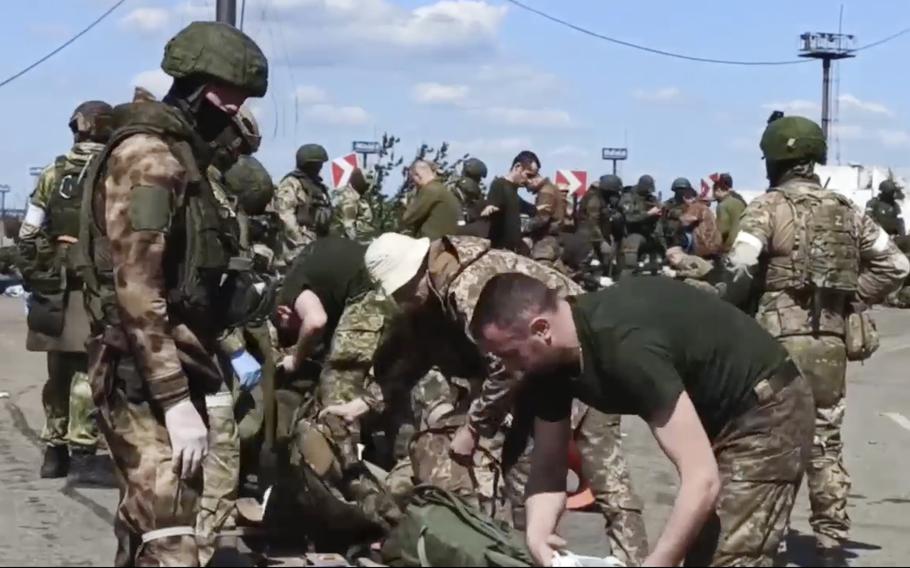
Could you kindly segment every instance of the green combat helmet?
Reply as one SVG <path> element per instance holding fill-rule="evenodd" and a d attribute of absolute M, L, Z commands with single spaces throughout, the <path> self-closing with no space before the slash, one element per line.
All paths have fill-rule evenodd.
<path fill-rule="evenodd" d="M 74 134 L 83 138 L 102 143 L 108 139 L 111 133 L 111 120 L 113 109 L 108 103 L 96 100 L 83 102 L 75 109 L 68 123 L 69 127 Z"/>
<path fill-rule="evenodd" d="M 611 174 L 600 176 L 598 186 L 601 191 L 605 193 L 621 193 L 623 189 L 623 182 L 618 176 Z"/>
<path fill-rule="evenodd" d="M 202 77 L 230 85 L 246 91 L 250 96 L 261 97 L 266 94 L 268 83 L 268 65 L 266 57 L 256 43 L 244 33 L 232 26 L 223 23 L 198 21 L 190 24 L 167 43 L 161 65 L 163 71 L 176 79 L 192 77 Z"/>
<path fill-rule="evenodd" d="M 328 155 L 326 149 L 322 146 L 318 144 L 305 144 L 298 149 L 296 155 L 297 168 L 304 169 L 305 164 L 323 164 L 328 161 Z"/>
<path fill-rule="evenodd" d="M 226 189 L 237 198 L 240 208 L 249 215 L 259 215 L 263 214 L 274 195 L 274 185 L 270 175 L 264 166 L 253 156 L 241 155 L 237 161 L 224 175 Z"/>
<path fill-rule="evenodd" d="M 690 191 L 695 191 L 690 181 L 687 178 L 682 177 L 675 179 L 671 186 L 671 191 L 675 192 Z"/>
<path fill-rule="evenodd" d="M 476 158 L 470 158 L 464 161 L 462 171 L 462 175 L 477 182 L 478 182 L 488 176 L 488 170 L 486 164 L 482 161 Z"/>
<path fill-rule="evenodd" d="M 880 182 L 879 190 L 882 194 L 887 195 L 892 195 L 898 192 L 900 188 L 896 182 L 892 179 L 887 179 Z"/>
<path fill-rule="evenodd" d="M 823 132 L 820 126 L 812 120 L 797 116 L 786 116 L 769 123 L 762 137 L 760 146 L 766 161 L 771 162 L 788 162 L 795 163 L 812 162 L 825 165 L 827 157 L 827 143 Z"/>
<path fill-rule="evenodd" d="M 638 193 L 645 194 L 652 194 L 655 190 L 655 182 L 653 177 L 647 174 L 641 176 L 635 188 Z"/>

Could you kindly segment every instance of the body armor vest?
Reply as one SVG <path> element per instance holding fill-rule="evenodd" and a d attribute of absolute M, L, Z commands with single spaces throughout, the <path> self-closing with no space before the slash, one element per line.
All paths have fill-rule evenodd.
<path fill-rule="evenodd" d="M 83 188 L 86 175 L 97 154 L 91 154 L 84 160 L 77 160 L 69 159 L 65 156 L 59 156 L 55 161 L 55 173 L 56 185 L 48 200 L 47 209 L 47 222 L 46 231 L 49 237 L 53 239 L 63 236 L 78 237 L 79 233 Z"/>

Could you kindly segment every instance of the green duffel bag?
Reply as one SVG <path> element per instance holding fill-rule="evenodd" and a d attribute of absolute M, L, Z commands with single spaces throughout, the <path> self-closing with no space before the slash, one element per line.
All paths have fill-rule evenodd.
<path fill-rule="evenodd" d="M 441 566 L 463 567 L 484 566 L 509 567 L 525 567 L 533 565 L 533 559 L 525 543 L 524 534 L 501 522 L 494 521 L 453 494 L 433 486 L 422 486 L 417 488 L 405 516 L 385 541 L 381 552 L 384 563 L 397 567 L 420 566 L 424 567 Z"/>

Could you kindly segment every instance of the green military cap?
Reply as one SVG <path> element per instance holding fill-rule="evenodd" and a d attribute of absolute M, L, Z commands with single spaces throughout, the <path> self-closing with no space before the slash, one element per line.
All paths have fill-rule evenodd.
<path fill-rule="evenodd" d="M 765 159 L 772 162 L 781 161 L 803 161 L 810 160 L 817 163 L 825 164 L 827 156 L 827 145 L 824 133 L 818 124 L 807 118 L 796 116 L 785 116 L 770 123 L 763 134 L 760 145 Z"/>

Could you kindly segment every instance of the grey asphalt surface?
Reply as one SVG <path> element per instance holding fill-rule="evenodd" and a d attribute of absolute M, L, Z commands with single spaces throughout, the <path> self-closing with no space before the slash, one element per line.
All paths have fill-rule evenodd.
<path fill-rule="evenodd" d="M 21 299 L 0 298 L 0 391 L 10 396 L 0 399 L 0 565 L 68 565 L 72 566 L 111 565 L 115 547 L 112 528 L 116 491 L 73 488 L 61 480 L 40 480 L 37 475 L 43 449 L 38 438 L 42 424 L 41 391 L 45 376 L 45 357 L 24 351 L 25 325 Z M 883 337 L 882 349 L 867 364 L 850 367 L 848 414 L 845 432 L 848 468 L 853 476 L 850 511 L 854 527 L 848 553 L 854 566 L 901 566 L 910 562 L 910 387 L 910 313 L 880 308 L 875 314 Z M 652 545 L 669 513 L 676 490 L 676 474 L 657 448 L 644 424 L 636 418 L 624 421 L 625 450 L 632 465 L 634 484 L 646 502 L 645 516 Z M 603 525 L 597 514 L 571 514 L 562 525 L 573 549 L 583 553 L 605 553 Z M 807 566 L 814 565 L 814 543 L 808 523 L 809 506 L 804 490 L 793 516 L 790 550 L 792 565 Z"/>

